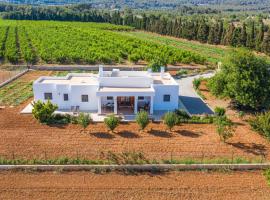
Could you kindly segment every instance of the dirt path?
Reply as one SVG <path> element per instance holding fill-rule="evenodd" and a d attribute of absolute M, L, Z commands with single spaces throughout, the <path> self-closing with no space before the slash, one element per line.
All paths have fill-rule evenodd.
<path fill-rule="evenodd" d="M 85 199 L 99 199 L 106 200 L 112 199 L 119 200 L 123 199 L 128 200 L 135 200 L 146 199 L 148 200 L 183 199 L 232 200 L 230 199 L 245 200 L 265 200 L 270 199 L 270 189 L 267 185 L 266 181 L 261 172 L 258 171 L 254 172 L 198 172 L 173 172 L 166 174 L 154 174 L 126 175 L 114 173 L 104 174 L 95 174 L 88 172 L 74 172 L 68 173 L 46 172 L 48 173 L 4 172 L 0 173 L 0 198 L 3 199 Z"/>

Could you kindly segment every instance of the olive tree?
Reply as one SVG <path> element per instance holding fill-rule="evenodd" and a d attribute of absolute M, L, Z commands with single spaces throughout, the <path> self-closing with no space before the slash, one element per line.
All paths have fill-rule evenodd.
<path fill-rule="evenodd" d="M 149 123 L 150 122 L 148 113 L 145 111 L 141 111 L 137 113 L 136 117 L 136 121 L 140 127 L 142 131 L 143 130 L 147 127 L 147 126 Z"/>

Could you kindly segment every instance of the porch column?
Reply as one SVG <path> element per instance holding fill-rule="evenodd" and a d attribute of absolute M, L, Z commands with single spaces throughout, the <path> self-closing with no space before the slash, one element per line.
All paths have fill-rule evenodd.
<path fill-rule="evenodd" d="M 102 108 L 101 103 L 101 97 L 98 97 L 98 114 L 101 114 L 102 113 L 102 109 L 101 106 Z"/>
<path fill-rule="evenodd" d="M 117 104 L 117 96 L 112 97 L 114 98 L 114 114 L 117 115 L 117 109 L 118 111 Z"/>
<path fill-rule="evenodd" d="M 134 99 L 134 114 L 137 114 L 138 110 L 138 96 L 135 96 Z"/>
<path fill-rule="evenodd" d="M 150 107 L 150 115 L 152 115 L 154 110 L 154 104 L 153 106 L 154 102 L 154 98 L 155 97 L 151 96 Z"/>

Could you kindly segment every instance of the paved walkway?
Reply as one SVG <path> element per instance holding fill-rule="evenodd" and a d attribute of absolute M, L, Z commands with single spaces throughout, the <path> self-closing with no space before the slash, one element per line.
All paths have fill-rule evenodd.
<path fill-rule="evenodd" d="M 213 112 L 210 107 L 206 104 L 196 92 L 193 87 L 193 80 L 196 78 L 205 77 L 203 78 L 208 78 L 213 76 L 213 73 L 209 73 L 207 74 L 194 76 L 180 79 L 176 80 L 179 84 L 179 92 L 180 104 L 182 103 L 188 112 L 193 115 L 209 114 L 213 114 Z"/>

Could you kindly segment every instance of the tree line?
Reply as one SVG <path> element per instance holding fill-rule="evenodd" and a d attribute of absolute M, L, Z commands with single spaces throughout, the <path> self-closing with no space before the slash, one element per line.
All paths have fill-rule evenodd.
<path fill-rule="evenodd" d="M 128 8 L 124 11 L 113 10 L 115 11 L 91 9 L 91 6 L 87 5 L 76 5 L 78 6 L 50 7 L 15 6 L 11 8 L 13 9 L 0 6 L 0 11 L 4 12 L 3 17 L 5 19 L 28 20 L 48 20 L 71 21 L 96 22 L 106 22 L 114 24 L 132 26 L 138 29 L 175 37 L 184 38 L 190 40 L 196 40 L 200 42 L 205 43 L 238 47 L 247 47 L 247 48 L 263 52 L 270 55 L 270 30 L 268 26 L 264 21 L 262 17 L 249 17 L 241 21 L 233 20 L 229 18 L 220 17 L 216 15 L 197 15 L 179 16 L 156 12 L 134 12 Z"/>

